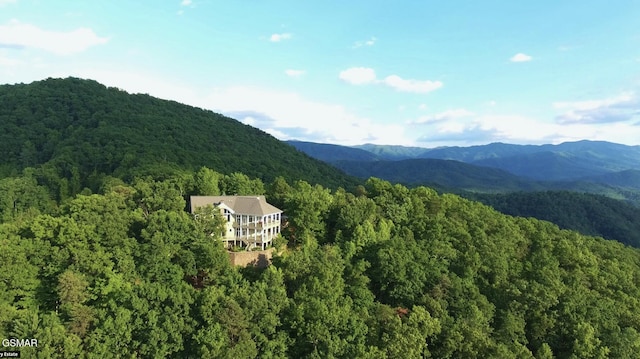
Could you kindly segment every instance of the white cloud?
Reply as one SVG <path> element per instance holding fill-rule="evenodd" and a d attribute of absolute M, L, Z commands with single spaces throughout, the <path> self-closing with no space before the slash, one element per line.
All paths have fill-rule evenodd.
<path fill-rule="evenodd" d="M 194 87 L 177 78 L 168 78 L 167 75 L 106 63 L 91 63 L 83 67 L 60 58 L 61 65 L 47 63 L 48 67 L 42 67 L 42 62 L 26 53 L 21 57 L 15 57 L 11 49 L 0 49 L 0 77 L 15 83 L 37 80 L 48 77 L 64 77 L 71 76 L 94 79 L 106 85 L 121 88 L 134 93 L 142 93 L 224 113 L 282 139 L 294 139 L 350 145 L 366 143 L 416 145 L 416 139 L 424 140 L 420 145 L 432 147 L 447 145 L 472 145 L 498 141 L 512 143 L 557 143 L 582 139 L 601 140 L 637 145 L 640 137 L 640 123 L 636 120 L 603 124 L 590 122 L 549 122 L 542 119 L 510 114 L 493 114 L 498 108 L 481 107 L 473 114 L 463 108 L 455 108 L 438 113 L 424 112 L 425 116 L 417 120 L 425 120 L 421 126 L 411 127 L 404 122 L 384 123 L 390 117 L 383 114 L 368 118 L 354 112 L 345 106 L 308 99 L 296 93 L 274 91 L 270 89 L 241 86 L 215 89 Z M 603 109 L 638 113 L 638 98 L 633 92 L 624 92 L 614 96 L 586 101 L 558 102 L 552 104 L 559 113 L 571 111 L 599 111 Z M 408 104 L 402 117 L 410 116 L 420 103 Z M 483 109 L 490 110 L 491 114 L 480 113 Z M 385 85 L 374 78 L 373 84 Z M 434 121 L 438 118 L 447 120 Z"/>
<path fill-rule="evenodd" d="M 372 36 L 370 39 L 363 41 L 356 41 L 353 46 L 353 48 L 357 48 L 365 46 L 372 46 L 376 43 L 377 39 L 377 38 Z"/>
<path fill-rule="evenodd" d="M 281 140 L 292 140 L 297 139 L 292 137 L 291 137 L 285 133 L 276 129 L 270 128 L 263 128 L 262 130 L 267 133 L 274 137 L 275 137 Z"/>
<path fill-rule="evenodd" d="M 255 118 L 251 116 L 247 116 L 241 119 L 237 119 L 239 120 L 243 123 L 250 126 L 255 126 L 257 122 Z"/>
<path fill-rule="evenodd" d="M 305 74 L 307 72 L 303 70 L 291 69 L 287 69 L 286 71 L 285 69 L 285 74 L 291 77 L 299 77 Z"/>
<path fill-rule="evenodd" d="M 292 34 L 290 33 L 283 33 L 277 34 L 279 33 L 275 33 L 271 35 L 269 39 L 272 42 L 279 42 L 285 40 L 291 39 L 292 38 Z"/>
<path fill-rule="evenodd" d="M 183 7 L 193 7 L 193 1 L 191 0 L 183 0 L 180 2 L 180 6 Z M 182 9 L 181 9 L 177 11 L 177 15 L 181 16 L 182 15 L 184 14 L 184 10 Z"/>
<path fill-rule="evenodd" d="M 518 53 L 513 56 L 510 59 L 511 62 L 527 62 L 532 60 L 533 58 L 530 56 L 523 53 Z"/>
<path fill-rule="evenodd" d="M 638 145 L 637 140 L 640 136 L 640 123 L 634 120 L 602 123 L 580 121 L 574 122 L 552 122 L 539 118 L 513 114 L 493 114 L 471 113 L 466 110 L 460 109 L 446 111 L 430 116 L 423 116 L 414 121 L 409 121 L 408 124 L 420 123 L 421 127 L 414 127 L 409 131 L 417 136 L 416 141 L 421 145 L 430 147 L 460 145 L 465 146 L 484 144 L 491 142 L 502 142 L 518 144 L 531 144 L 558 143 L 585 139 L 607 141 L 632 145 Z M 574 108 L 593 109 L 596 104 L 620 104 L 624 102 L 626 106 L 634 102 L 627 93 L 619 96 L 597 101 L 565 102 L 553 104 L 558 108 Z M 636 111 L 638 117 L 640 112 Z"/>
<path fill-rule="evenodd" d="M 424 124 L 425 128 L 425 133 L 416 140 L 430 146 L 449 146 L 453 145 L 466 146 L 484 144 L 492 142 L 521 143 L 556 143 L 565 140 L 572 140 L 559 132 L 559 126 L 552 124 L 544 123 L 537 119 L 516 115 L 475 115 L 471 117 L 463 116 L 465 110 L 456 110 L 452 112 L 460 115 L 456 118 L 451 118 L 445 121 L 428 122 Z"/>
<path fill-rule="evenodd" d="M 15 3 L 18 1 L 16 0 L 0 0 L 0 6 L 2 6 Z"/>
<path fill-rule="evenodd" d="M 0 55 L 0 66 L 5 67 L 11 67 L 19 65 L 22 63 L 20 60 L 15 59 L 7 57 Z"/>
<path fill-rule="evenodd" d="M 404 79 L 396 75 L 392 75 L 388 76 L 382 80 L 378 80 L 374 69 L 363 67 L 353 67 L 342 71 L 338 74 L 340 79 L 348 83 L 355 85 L 360 85 L 380 83 L 402 92 L 425 93 L 435 90 L 443 86 L 443 83 L 439 81 Z"/>
<path fill-rule="evenodd" d="M 475 115 L 474 113 L 465 109 L 455 109 L 451 110 L 447 110 L 433 115 L 420 116 L 417 120 L 409 121 L 408 124 L 425 124 L 446 121 L 462 118 L 470 117 Z"/>
<path fill-rule="evenodd" d="M 425 81 L 410 79 L 404 79 L 396 75 L 391 75 L 386 77 L 383 81 L 384 84 L 397 90 L 402 92 L 427 93 L 435 90 L 442 87 L 443 83 L 439 81 L 435 81 L 425 80 Z"/>
<path fill-rule="evenodd" d="M 499 115 L 482 115 L 472 119 L 477 123 L 481 123 L 483 129 L 494 129 L 495 137 L 491 140 L 512 143 L 546 143 L 553 142 L 553 140 L 558 133 L 559 127 L 551 123 L 544 122 L 539 119 L 519 115 L 507 114 L 501 114 Z"/>
<path fill-rule="evenodd" d="M 348 83 L 355 85 L 361 85 L 375 83 L 376 81 L 376 75 L 374 70 L 370 68 L 360 67 L 353 67 L 340 72 L 339 77 L 342 80 Z"/>
<path fill-rule="evenodd" d="M 167 74 L 160 74 L 143 71 L 121 69 L 116 65 L 92 63 L 91 67 L 73 68 L 40 71 L 32 76 L 16 78 L 14 82 L 27 82 L 48 77 L 66 77 L 71 76 L 95 80 L 107 86 L 120 88 L 132 93 L 146 93 L 150 95 L 222 113 L 273 135 L 282 140 L 293 139 L 349 145 L 361 144 L 366 142 L 382 144 L 395 143 L 409 146 L 413 142 L 406 137 L 404 124 L 384 124 L 358 115 L 341 105 L 316 101 L 305 98 L 298 93 L 277 91 L 273 89 L 242 86 L 219 88 L 195 88 L 179 79 L 166 78 Z M 0 68 L 1 73 L 6 68 Z"/>
<path fill-rule="evenodd" d="M 561 102 L 557 102 L 553 103 L 553 107 L 557 109 L 564 109 L 581 110 L 583 111 L 588 110 L 592 110 L 603 107 L 621 104 L 628 103 L 632 102 L 635 98 L 633 92 L 623 92 L 617 96 L 604 99 L 568 102 L 570 101 Z"/>
<path fill-rule="evenodd" d="M 640 100 L 631 92 L 624 92 L 616 96 L 602 99 L 570 102 L 557 102 L 553 104 L 554 108 L 566 111 L 556 117 L 556 121 L 561 124 L 582 123 L 594 124 L 601 123 L 624 122 L 636 118 L 640 113 Z"/>
<path fill-rule="evenodd" d="M 107 43 L 110 39 L 97 36 L 92 29 L 86 28 L 81 28 L 68 32 L 61 32 L 44 30 L 30 24 L 25 24 L 15 20 L 11 20 L 5 25 L 0 25 L 0 45 L 7 47 L 24 48 L 33 48 L 47 51 L 59 55 L 68 55 L 81 52 L 93 46 Z"/>
<path fill-rule="evenodd" d="M 241 119 L 276 136 L 281 139 L 295 139 L 351 145 L 368 142 L 375 143 L 391 143 L 408 144 L 412 143 L 405 136 L 405 126 L 398 124 L 380 124 L 366 118 L 360 117 L 350 112 L 343 106 L 312 101 L 304 98 L 296 93 L 275 91 L 250 87 L 238 86 L 214 91 L 206 99 L 206 107 L 227 114 L 232 117 Z"/>
<path fill-rule="evenodd" d="M 421 136 L 416 141 L 424 143 L 429 147 L 436 147 L 440 145 L 464 145 L 483 144 L 494 141 L 499 135 L 499 131 L 494 128 L 488 127 L 478 122 L 467 124 L 452 122 L 440 127 L 438 131 Z"/>

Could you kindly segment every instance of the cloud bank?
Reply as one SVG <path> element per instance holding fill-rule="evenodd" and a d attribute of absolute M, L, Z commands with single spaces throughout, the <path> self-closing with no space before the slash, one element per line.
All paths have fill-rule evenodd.
<path fill-rule="evenodd" d="M 44 30 L 36 26 L 30 24 L 26 24 L 14 19 L 4 25 L 0 25 L 0 47 L 23 49 L 29 48 L 43 50 L 58 55 L 70 55 L 82 52 L 91 47 L 107 43 L 109 39 L 105 37 L 100 37 L 91 29 L 82 27 L 69 32 L 63 32 Z"/>
<path fill-rule="evenodd" d="M 517 62 L 515 63 L 522 62 L 528 62 L 532 60 L 533 58 L 530 56 L 523 53 L 518 53 L 513 56 L 510 59 L 511 62 Z"/>
<path fill-rule="evenodd" d="M 443 87 L 443 83 L 440 81 L 405 79 L 397 75 L 390 75 L 381 80 L 378 80 L 375 70 L 371 68 L 361 67 L 352 67 L 340 72 L 338 77 L 343 81 L 353 85 L 363 85 L 379 83 L 387 86 L 401 92 L 420 93 L 427 93 Z"/>
<path fill-rule="evenodd" d="M 360 67 L 354 67 L 344 70 L 339 73 L 339 79 L 353 85 L 358 85 L 371 84 L 376 82 L 376 74 L 374 70 L 370 68 Z"/>
<path fill-rule="evenodd" d="M 470 117 L 474 115 L 474 113 L 465 109 L 455 109 L 451 110 L 447 110 L 433 115 L 429 115 L 421 116 L 417 119 L 406 122 L 411 125 L 424 124 L 429 124 L 433 123 L 453 120 L 461 118 L 466 118 Z"/>
<path fill-rule="evenodd" d="M 554 108 L 566 111 L 556 117 L 556 122 L 560 124 L 599 124 L 629 121 L 640 116 L 640 99 L 631 92 L 625 92 L 613 97 L 603 99 L 571 102 L 557 102 L 553 104 Z"/>
<path fill-rule="evenodd" d="M 269 41 L 274 42 L 282 42 L 280 41 L 291 39 L 293 35 L 290 33 L 283 33 L 277 34 L 279 33 L 275 33 L 270 36 Z"/>

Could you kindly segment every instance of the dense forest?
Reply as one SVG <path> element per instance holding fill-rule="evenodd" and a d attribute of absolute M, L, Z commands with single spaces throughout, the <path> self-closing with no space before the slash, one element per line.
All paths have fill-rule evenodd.
<path fill-rule="evenodd" d="M 39 176 L 53 182 L 60 178 L 67 179 L 67 183 L 58 183 L 60 197 L 74 194 L 86 187 L 96 192 L 105 174 L 131 181 L 133 177 L 148 174 L 158 176 L 168 168 L 196 170 L 202 166 L 208 166 L 224 173 L 240 172 L 269 182 L 279 175 L 289 179 L 301 179 L 333 188 L 354 184 L 358 182 L 323 162 L 310 158 L 262 131 L 222 115 L 170 101 L 139 94 L 132 95 L 115 88 L 108 88 L 94 81 L 74 78 L 61 79 L 49 79 L 28 84 L 0 85 L 0 152 L 4 156 L 0 162 L 0 176 L 15 175 L 27 167 L 36 167 Z"/>
<path fill-rule="evenodd" d="M 576 230 L 583 234 L 602 237 L 640 248 L 640 179 L 638 170 L 628 170 L 571 181 L 538 181 L 524 178 L 500 169 L 480 166 L 459 161 L 428 158 L 416 158 L 389 160 L 381 158 L 412 154 L 424 157 L 429 153 L 435 152 L 434 156 L 452 156 L 460 159 L 485 158 L 493 155 L 508 157 L 509 153 L 519 153 L 539 148 L 551 149 L 555 148 L 571 151 L 587 150 L 587 156 L 606 158 L 613 156 L 614 150 L 621 150 L 618 167 L 629 163 L 637 151 L 637 147 L 586 141 L 543 146 L 523 146 L 499 144 L 463 148 L 422 149 L 423 153 L 417 153 L 418 148 L 394 146 L 368 146 L 362 147 L 382 153 L 378 155 L 360 148 L 295 141 L 288 141 L 289 144 L 313 157 L 332 164 L 349 174 L 364 179 L 375 177 L 412 187 L 427 186 L 443 193 L 455 193 L 467 198 L 480 201 L 508 215 L 530 217 L 553 222 L 563 229 Z"/>
<path fill-rule="evenodd" d="M 405 159 L 407 160 L 389 161 L 337 161 L 333 164 L 347 173 L 357 177 L 365 179 L 371 177 L 381 178 L 396 183 L 401 183 L 408 186 L 425 185 L 442 187 L 462 191 L 493 192 L 534 190 L 545 189 L 544 185 L 533 181 L 522 178 L 499 169 L 477 166 L 451 160 L 429 159 Z"/>
<path fill-rule="evenodd" d="M 0 87 L 0 99 L 20 98 L 21 106 L 0 107 L 3 123 L 12 135 L 0 131 L 2 151 L 8 151 L 0 178 L 0 338 L 37 338 L 38 348 L 20 348 L 22 357 L 45 358 L 612 358 L 636 358 L 640 350 L 640 251 L 617 242 L 565 230 L 547 221 L 505 215 L 484 204 L 421 186 L 410 188 L 372 177 L 360 183 L 301 154 L 295 156 L 275 145 L 268 167 L 252 167 L 251 152 L 234 153 L 261 141 L 280 143 L 265 134 L 218 115 L 141 95 L 133 96 L 86 80 L 47 80 L 31 86 Z M 224 194 L 264 194 L 269 202 L 285 211 L 287 218 L 270 267 L 233 267 L 216 234 L 220 232 L 220 217 L 209 207 L 207 216 L 193 216 L 186 211 L 188 196 Z M 169 126 L 161 134 L 156 124 L 179 126 L 168 120 L 178 118 L 184 127 L 213 121 L 202 132 L 225 126 L 247 128 L 235 140 L 236 147 L 222 146 L 215 151 L 175 147 L 171 142 L 185 134 Z M 84 112 L 83 100 L 99 103 L 110 96 L 122 97 L 100 112 Z M 223 142 L 224 131 L 206 134 L 209 143 Z M 93 116 L 104 119 L 95 128 L 106 132 L 86 131 Z M 27 94 L 42 96 L 41 90 L 53 99 L 27 100 Z M 31 138 L 31 145 L 19 146 L 14 138 Z M 334 177 L 316 181 L 308 176 L 323 176 L 324 171 Z M 106 97 L 82 95 L 103 90 Z M 245 164 L 247 172 L 233 166 Z M 77 99 L 61 101 L 66 95 Z"/>
<path fill-rule="evenodd" d="M 640 350 L 640 252 L 616 242 L 580 235 L 543 221 L 506 216 L 486 206 L 451 194 L 440 195 L 424 186 L 411 189 L 373 178 L 352 193 L 341 189 L 335 191 L 299 180 L 289 184 L 282 176 L 267 184 L 236 173 L 237 180 L 203 167 L 198 171 L 164 179 L 138 178 L 129 184 L 112 178 L 98 194 L 81 194 L 58 204 L 27 174 L 2 180 L 21 185 L 20 201 L 4 204 L 0 229 L 0 294 L 0 337 L 38 338 L 38 348 L 21 348 L 24 357 L 49 358 L 85 357 L 204 358 L 490 358 L 634 358 Z M 216 217 L 193 217 L 185 212 L 184 194 L 219 194 L 225 184 L 240 194 L 265 193 L 269 201 L 281 207 L 290 218 L 279 251 L 267 269 L 232 267 L 219 241 L 209 235 L 216 232 Z"/>
<path fill-rule="evenodd" d="M 494 208 L 499 211 L 513 216 L 532 217 L 552 222 L 562 228 L 574 230 L 584 234 L 615 240 L 640 249 L 640 208 L 625 202 L 617 200 L 601 195 L 563 191 L 542 191 L 540 192 L 521 192 L 498 194 L 465 193 L 465 197 L 479 201 Z"/>

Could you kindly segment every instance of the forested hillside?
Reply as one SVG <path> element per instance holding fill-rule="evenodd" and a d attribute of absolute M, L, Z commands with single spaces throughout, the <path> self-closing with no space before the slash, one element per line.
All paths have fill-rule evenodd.
<path fill-rule="evenodd" d="M 161 179 L 147 178 L 128 183 L 113 181 L 97 194 L 75 196 L 52 211 L 44 190 L 23 177 L 15 178 L 42 198 L 26 207 L 11 208 L 0 225 L 0 337 L 38 338 L 38 348 L 21 348 L 22 357 L 47 358 L 114 358 L 119 357 L 164 358 L 585 358 L 634 358 L 640 350 L 640 252 L 619 243 L 585 236 L 533 219 L 515 218 L 454 195 L 440 195 L 424 186 L 412 189 L 371 178 L 353 194 L 340 189 L 334 191 L 302 181 L 289 183 L 280 177 L 265 186 L 259 179 L 226 182 L 240 194 L 254 194 L 264 188 L 269 201 L 284 209 L 290 223 L 283 233 L 288 244 L 267 269 L 233 268 L 221 246 L 209 233 L 219 233 L 216 217 L 193 217 L 184 211 L 183 193 L 219 194 L 221 174 L 204 167 L 197 172 Z"/>
<path fill-rule="evenodd" d="M 625 202 L 600 195 L 562 191 L 542 191 L 540 192 L 520 192 L 500 194 L 490 194 L 468 193 L 464 196 L 479 201 L 494 208 L 500 212 L 515 216 L 532 217 L 552 222 L 562 228 L 574 230 L 587 235 L 600 236 L 607 239 L 615 240 L 640 249 L 640 208 Z"/>
<path fill-rule="evenodd" d="M 634 190 L 640 190 L 640 170 L 624 170 L 626 171 L 615 172 L 587 178 L 585 178 L 582 180 L 598 183 L 605 183 L 625 189 Z"/>
<path fill-rule="evenodd" d="M 334 163 L 337 161 L 343 161 L 347 160 L 354 161 L 374 161 L 379 160 L 378 156 L 368 151 L 361 149 L 352 147 L 336 145 L 299 141 L 290 141 L 285 142 L 312 157 L 328 163 Z"/>
<path fill-rule="evenodd" d="M 421 158 L 430 149 L 419 147 L 391 145 L 386 145 L 365 144 L 352 147 L 365 150 L 374 154 L 381 160 L 399 160 L 415 158 Z"/>
<path fill-rule="evenodd" d="M 411 188 L 373 178 L 360 183 L 255 129 L 213 113 L 143 95 L 130 95 L 87 80 L 69 79 L 0 87 L 1 150 L 6 154 L 0 178 L 0 338 L 35 338 L 39 347 L 19 349 L 23 358 L 578 358 L 635 358 L 640 351 L 640 251 L 622 244 L 561 229 L 549 222 L 508 216 L 482 204 L 420 186 Z M 286 217 L 272 265 L 265 269 L 233 267 L 218 238 L 223 220 L 211 207 L 193 216 L 185 212 L 187 196 L 224 194 L 265 195 L 270 203 L 284 210 Z"/>
<path fill-rule="evenodd" d="M 17 173 L 27 167 L 39 167 L 40 177 L 52 182 L 65 180 L 69 183 L 59 183 L 62 192 L 77 193 L 85 187 L 96 190 L 103 176 L 108 175 L 130 180 L 137 175 L 164 173 L 169 168 L 195 170 L 204 165 L 226 174 L 239 172 L 268 181 L 280 175 L 291 180 L 302 179 L 334 188 L 352 185 L 357 182 L 332 167 L 299 152 L 262 131 L 222 115 L 170 101 L 160 100 L 147 95 L 133 95 L 114 88 L 108 88 L 94 81 L 72 78 L 62 79 L 49 79 L 28 84 L 0 86 L 0 177 Z"/>
<path fill-rule="evenodd" d="M 386 160 L 378 161 L 337 161 L 332 164 L 349 174 L 364 179 L 371 177 L 381 178 L 396 183 L 402 183 L 409 186 L 424 185 L 436 186 L 461 191 L 496 192 L 501 192 L 544 189 L 544 184 L 521 178 L 499 169 L 471 165 L 458 161 L 434 159 L 405 159 L 407 160 L 390 161 Z"/>

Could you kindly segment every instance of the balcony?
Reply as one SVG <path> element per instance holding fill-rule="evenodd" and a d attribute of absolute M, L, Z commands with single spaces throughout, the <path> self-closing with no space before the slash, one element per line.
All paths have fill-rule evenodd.
<path fill-rule="evenodd" d="M 234 222 L 233 227 L 235 228 L 252 229 L 259 230 L 277 227 L 277 226 L 281 225 L 279 221 L 268 221 L 264 222 L 258 222 L 244 223 L 240 225 L 238 222 Z"/>

